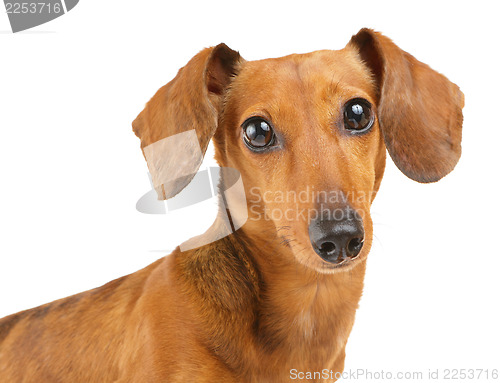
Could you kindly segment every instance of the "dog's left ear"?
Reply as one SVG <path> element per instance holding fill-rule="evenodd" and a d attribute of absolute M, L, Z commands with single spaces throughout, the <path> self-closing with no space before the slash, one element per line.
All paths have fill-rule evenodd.
<path fill-rule="evenodd" d="M 443 76 L 398 47 L 388 38 L 379 33 L 369 29 L 361 29 L 348 43 L 347 48 L 355 49 L 363 62 L 372 73 L 377 85 L 378 96 L 377 115 L 388 152 L 399 169 L 407 176 L 419 182 L 435 182 L 453 170 L 461 155 L 462 109 L 464 105 L 464 96 L 458 87 Z"/>
<path fill-rule="evenodd" d="M 238 53 L 222 43 L 214 47 L 204 49 L 196 55 L 181 69 L 173 80 L 158 90 L 132 124 L 133 130 L 140 139 L 142 149 L 147 161 L 159 199 L 167 199 L 173 197 L 189 184 L 199 168 L 209 142 L 216 130 L 225 92 L 243 60 Z"/>

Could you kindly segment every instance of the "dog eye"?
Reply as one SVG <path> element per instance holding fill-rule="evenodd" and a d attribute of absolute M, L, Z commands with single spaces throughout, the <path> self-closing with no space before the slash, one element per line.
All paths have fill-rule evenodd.
<path fill-rule="evenodd" d="M 344 125 L 347 130 L 357 131 L 356 132 L 368 130 L 372 125 L 374 120 L 374 116 L 371 109 L 371 104 L 367 100 L 361 99 L 353 99 L 346 103 L 344 110 Z"/>
<path fill-rule="evenodd" d="M 249 119 L 244 122 L 242 126 L 243 130 L 243 138 L 245 143 L 250 149 L 255 150 L 260 150 L 273 144 L 275 140 L 275 135 L 270 123 L 262 118 L 258 117 L 254 117 Z"/>

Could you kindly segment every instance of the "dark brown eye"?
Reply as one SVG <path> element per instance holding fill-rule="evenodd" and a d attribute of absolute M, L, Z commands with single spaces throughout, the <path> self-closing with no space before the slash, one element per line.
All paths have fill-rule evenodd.
<path fill-rule="evenodd" d="M 344 125 L 347 130 L 356 131 L 356 132 L 365 131 L 371 128 L 373 124 L 374 118 L 371 108 L 371 104 L 367 100 L 361 99 L 354 99 L 347 102 L 344 108 Z"/>
<path fill-rule="evenodd" d="M 242 126 L 243 130 L 243 138 L 245 143 L 250 149 L 255 150 L 262 150 L 265 148 L 273 145 L 275 140 L 275 135 L 270 123 L 262 118 L 258 117 L 254 117 L 249 119 L 244 122 Z"/>

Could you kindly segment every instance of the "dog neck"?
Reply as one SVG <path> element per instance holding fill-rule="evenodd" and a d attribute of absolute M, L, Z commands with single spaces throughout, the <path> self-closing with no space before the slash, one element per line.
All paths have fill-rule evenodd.
<path fill-rule="evenodd" d="M 211 312 L 213 315 L 205 315 L 204 332 L 208 334 L 205 340 L 214 353 L 235 371 L 252 371 L 252 376 L 274 376 L 279 372 L 288 374 L 291 368 L 320 371 L 324 368 L 342 370 L 344 348 L 353 323 L 356 309 L 362 292 L 365 263 L 361 263 L 350 271 L 333 274 L 320 274 L 296 262 L 286 248 L 275 241 L 253 245 L 243 227 L 235 233 L 212 244 L 188 253 L 183 259 L 181 266 L 191 277 L 185 283 L 196 284 L 190 288 L 202 294 L 202 312 Z"/>

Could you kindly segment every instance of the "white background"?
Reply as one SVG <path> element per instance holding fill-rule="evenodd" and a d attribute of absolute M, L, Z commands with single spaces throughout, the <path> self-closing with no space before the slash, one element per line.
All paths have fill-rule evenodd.
<path fill-rule="evenodd" d="M 147 168 L 130 124 L 154 92 L 174 76 L 179 68 L 202 48 L 224 42 L 250 60 L 323 49 L 341 49 L 362 26 L 377 29 L 393 39 L 397 44 L 459 85 L 465 94 L 463 156 L 455 171 L 437 184 L 422 185 L 408 179 L 388 160 L 386 175 L 372 210 L 376 240 L 369 258 L 364 294 L 347 350 L 346 369 L 366 368 L 372 371 L 426 371 L 437 368 L 500 368 L 499 293 L 500 289 L 499 206 L 500 129 L 498 55 L 497 2 L 347 2 L 246 2 L 98 1 L 82 0 L 70 13 L 53 21 L 23 33 L 11 34 L 6 14 L 0 12 L 0 226 L 0 317 L 97 286 L 145 266 L 165 254 L 187 238 L 200 233 L 212 222 L 215 209 L 212 201 L 162 216 L 149 216 L 135 212 L 135 203 L 148 189 Z"/>

